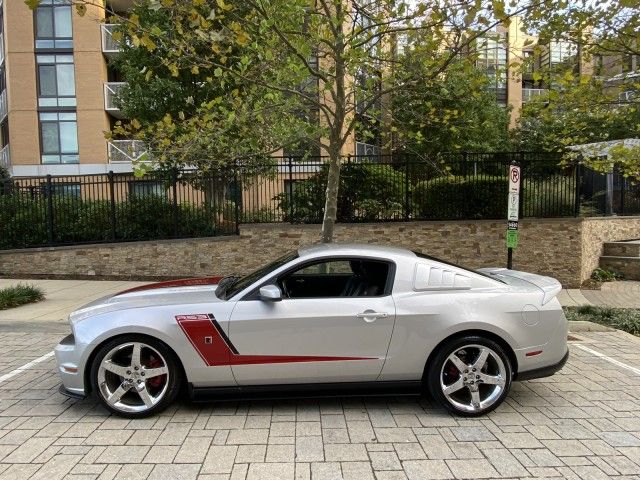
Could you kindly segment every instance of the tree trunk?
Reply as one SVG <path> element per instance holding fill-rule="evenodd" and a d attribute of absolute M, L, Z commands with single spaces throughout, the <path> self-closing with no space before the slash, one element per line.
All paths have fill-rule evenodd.
<path fill-rule="evenodd" d="M 345 42 L 343 30 L 345 23 L 345 14 L 342 1 L 332 3 L 331 8 L 335 9 L 335 16 L 332 20 L 336 29 L 336 33 L 332 47 L 334 67 L 334 92 L 332 96 L 334 104 L 329 136 L 329 143 L 327 149 L 329 156 L 329 168 L 327 182 L 325 208 L 321 236 L 321 243 L 331 243 L 333 239 L 334 227 L 336 221 L 342 149 L 344 145 L 343 130 L 345 124 L 347 100 L 346 91 L 346 80 L 347 74 L 345 54 Z"/>
<path fill-rule="evenodd" d="M 329 162 L 329 168 L 327 180 L 326 197 L 323 222 L 322 226 L 321 239 L 321 243 L 332 243 L 333 237 L 334 227 L 337 215 L 337 202 L 339 190 L 340 170 L 340 154 L 336 151 L 331 151 Z"/>

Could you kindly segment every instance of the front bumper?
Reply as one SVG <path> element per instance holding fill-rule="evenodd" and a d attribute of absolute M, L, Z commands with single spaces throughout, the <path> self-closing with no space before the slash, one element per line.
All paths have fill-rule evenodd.
<path fill-rule="evenodd" d="M 82 350 L 76 343 L 73 335 L 69 335 L 63 338 L 54 350 L 57 363 L 58 371 L 62 381 L 62 387 L 65 391 L 65 394 L 81 397 L 86 396 L 86 388 L 84 380 L 84 365 L 81 360 L 82 356 L 81 354 Z"/>
<path fill-rule="evenodd" d="M 563 357 L 558 363 L 543 367 L 518 373 L 515 379 L 517 381 L 548 377 L 554 374 L 561 369 L 562 369 L 568 360 L 569 356 L 569 350 L 567 349 L 566 353 Z"/>

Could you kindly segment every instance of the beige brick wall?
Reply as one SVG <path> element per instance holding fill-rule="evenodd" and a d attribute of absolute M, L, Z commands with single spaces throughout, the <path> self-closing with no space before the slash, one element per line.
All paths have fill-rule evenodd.
<path fill-rule="evenodd" d="M 107 66 L 102 54 L 100 22 L 104 19 L 104 10 L 97 6 L 89 6 L 85 16 L 73 15 L 74 53 L 77 106 L 79 152 L 80 163 L 86 164 L 107 163 L 107 143 L 104 132 L 110 130 L 108 116 L 104 109 L 104 83 L 107 79 Z"/>
<path fill-rule="evenodd" d="M 149 278 L 239 274 L 245 273 L 291 249 L 318 242 L 320 225 L 259 224 L 242 226 L 240 236 L 182 240 L 173 240 L 4 251 L 0 253 L 0 275 L 20 276 L 63 275 L 132 278 L 138 277 Z M 514 268 L 557 277 L 566 287 L 575 287 L 588 277 L 597 264 L 602 241 L 640 237 L 640 218 L 609 218 L 605 219 L 539 219 L 521 221 L 520 245 L 514 252 Z M 463 221 L 459 222 L 426 222 L 362 224 L 340 224 L 336 226 L 335 241 L 396 245 L 420 251 L 473 268 L 489 266 L 504 266 L 506 262 L 505 221 Z"/>
<path fill-rule="evenodd" d="M 582 266 L 581 281 L 588 279 L 595 268 L 598 267 L 600 254 L 601 255 L 604 242 L 640 239 L 640 217 L 609 217 L 607 218 L 588 218 L 583 221 L 582 238 Z"/>
<path fill-rule="evenodd" d="M 10 156 L 13 165 L 40 164 L 39 132 L 37 112 L 33 20 L 33 13 L 22 1 L 4 1 L 6 24 L 6 30 L 4 34 L 6 54 L 6 70 L 8 102 Z"/>

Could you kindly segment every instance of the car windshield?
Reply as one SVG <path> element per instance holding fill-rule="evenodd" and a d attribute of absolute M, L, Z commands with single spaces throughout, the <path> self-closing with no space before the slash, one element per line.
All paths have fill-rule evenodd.
<path fill-rule="evenodd" d="M 298 257 L 297 251 L 288 252 L 288 253 L 268 264 L 241 278 L 235 277 L 231 277 L 231 281 L 225 283 L 221 282 L 216 290 L 216 296 L 224 300 L 228 299 L 232 297 L 249 286 L 282 266 Z"/>

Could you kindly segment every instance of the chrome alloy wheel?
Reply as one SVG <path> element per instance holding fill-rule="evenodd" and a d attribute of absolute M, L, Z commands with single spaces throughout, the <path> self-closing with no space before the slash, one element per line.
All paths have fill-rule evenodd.
<path fill-rule="evenodd" d="M 165 358 L 154 348 L 142 342 L 127 342 L 119 345 L 110 350 L 104 357 L 99 366 L 97 378 L 100 393 L 109 405 L 116 410 L 124 412 L 143 412 L 151 408 L 162 400 L 167 391 L 169 383 L 169 370 Z"/>
<path fill-rule="evenodd" d="M 458 348 L 447 357 L 442 366 L 440 374 L 440 386 L 445 397 L 456 409 L 470 413 L 479 413 L 489 408 L 500 399 L 507 383 L 506 379 L 507 371 L 504 363 L 499 354 L 485 345 L 469 344 Z"/>

